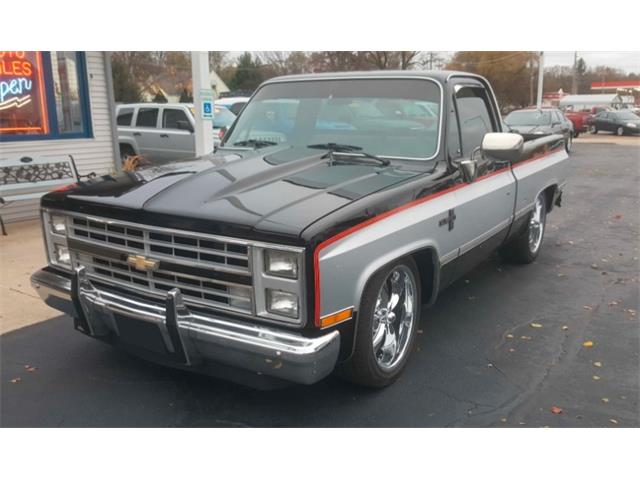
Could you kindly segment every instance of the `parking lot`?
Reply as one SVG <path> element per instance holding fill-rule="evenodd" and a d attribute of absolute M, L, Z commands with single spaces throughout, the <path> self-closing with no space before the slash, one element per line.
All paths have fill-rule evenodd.
<path fill-rule="evenodd" d="M 43 258 L 40 235 L 36 225 L 9 225 L 10 236 L 2 239 L 2 312 L 0 409 L 1 426 L 185 426 L 387 426 L 620 427 L 640 426 L 639 402 L 640 378 L 639 278 L 640 138 L 584 135 L 575 141 L 569 182 L 562 207 L 549 215 L 543 249 L 536 263 L 526 266 L 504 264 L 496 256 L 445 291 L 434 307 L 425 311 L 413 355 L 403 376 L 391 387 L 377 391 L 358 388 L 332 377 L 312 386 L 297 386 L 275 391 L 255 391 L 235 384 L 150 364 L 76 333 L 69 317 L 57 316 L 43 306 L 28 285 L 28 275 Z"/>

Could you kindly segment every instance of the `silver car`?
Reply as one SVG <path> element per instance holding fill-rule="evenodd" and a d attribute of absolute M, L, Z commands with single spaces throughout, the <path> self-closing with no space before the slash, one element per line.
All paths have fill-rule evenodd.
<path fill-rule="evenodd" d="M 123 162 L 128 156 L 141 155 L 155 163 L 163 163 L 195 156 L 195 147 L 194 128 L 195 122 L 193 105 L 181 103 L 140 103 L 136 104 L 121 104 L 116 107 L 117 126 L 120 155 Z M 227 128 L 235 121 L 236 115 L 224 107 L 215 106 L 213 123 L 214 135 L 214 146 L 217 147 Z"/>

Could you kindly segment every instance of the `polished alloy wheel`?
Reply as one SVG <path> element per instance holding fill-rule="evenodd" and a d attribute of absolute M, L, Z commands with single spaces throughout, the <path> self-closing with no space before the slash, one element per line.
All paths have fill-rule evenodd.
<path fill-rule="evenodd" d="M 409 343 L 418 305 L 416 305 L 416 281 L 412 272 L 406 265 L 399 265 L 388 274 L 377 296 L 374 312 L 373 327 L 373 350 L 378 366 L 383 370 L 388 371 L 398 365 L 405 356 Z"/>
<path fill-rule="evenodd" d="M 540 247 L 542 241 L 544 230 L 544 222 L 545 218 L 544 205 L 541 194 L 536 199 L 535 207 L 533 212 L 529 221 L 529 249 L 534 255 Z"/>

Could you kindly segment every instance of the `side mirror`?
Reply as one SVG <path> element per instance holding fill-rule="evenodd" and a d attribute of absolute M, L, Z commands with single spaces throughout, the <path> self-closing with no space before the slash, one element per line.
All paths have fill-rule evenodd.
<path fill-rule="evenodd" d="M 482 151 L 483 155 L 500 160 L 512 162 L 519 160 L 522 154 L 524 139 L 519 133 L 489 133 L 485 134 L 482 144 Z"/>
<path fill-rule="evenodd" d="M 178 129 L 188 131 L 192 133 L 194 132 L 194 129 L 190 122 L 186 120 L 179 120 L 176 122 Z"/>

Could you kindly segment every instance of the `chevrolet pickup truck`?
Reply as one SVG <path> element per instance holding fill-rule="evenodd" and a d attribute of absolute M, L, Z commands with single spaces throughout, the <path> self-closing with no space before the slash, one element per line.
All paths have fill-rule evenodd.
<path fill-rule="evenodd" d="M 528 263 L 537 259 L 543 242 L 546 215 L 560 205 L 568 168 L 568 155 L 558 134 L 525 142 L 519 134 L 502 132 L 498 104 L 486 79 L 469 73 L 404 71 L 301 75 L 276 78 L 262 84 L 226 134 L 219 149 L 210 156 L 79 182 L 42 197 L 42 220 L 49 265 L 32 275 L 32 283 L 45 303 L 70 315 L 78 332 L 121 347 L 145 359 L 265 388 L 293 382 L 311 385 L 335 371 L 352 382 L 374 387 L 387 386 L 401 374 L 413 349 L 418 324 L 444 288 L 497 250 L 509 261 Z"/>

